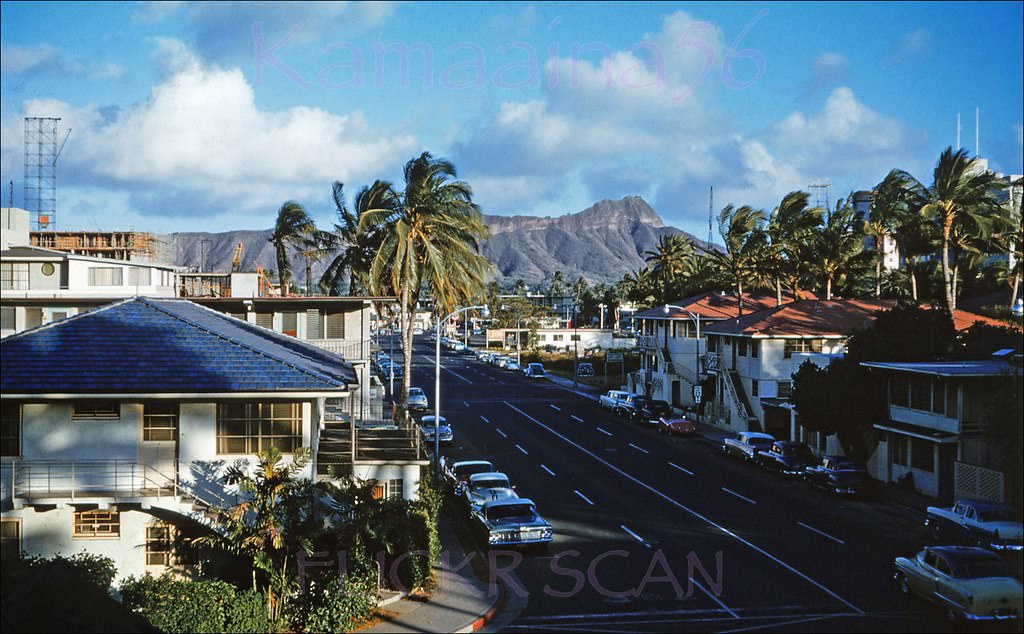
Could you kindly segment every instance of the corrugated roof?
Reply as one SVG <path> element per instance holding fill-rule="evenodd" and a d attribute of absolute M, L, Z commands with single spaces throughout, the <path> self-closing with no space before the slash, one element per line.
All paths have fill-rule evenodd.
<path fill-rule="evenodd" d="M 815 300 L 794 302 L 765 310 L 740 318 L 718 322 L 708 326 L 706 330 L 707 334 L 775 337 L 846 337 L 855 329 L 867 327 L 873 321 L 877 312 L 891 309 L 896 306 L 896 300 Z"/>
<path fill-rule="evenodd" d="M 988 377 L 1017 374 L 1021 374 L 1021 369 L 1012 365 L 1004 360 L 985 359 L 984 360 L 920 362 L 861 362 L 862 366 L 891 371 L 950 377 Z"/>
<path fill-rule="evenodd" d="M 126 394 L 339 391 L 358 382 L 352 365 L 339 356 L 305 342 L 225 315 L 183 299 L 131 298 L 0 340 L 0 393 L 9 394 Z"/>

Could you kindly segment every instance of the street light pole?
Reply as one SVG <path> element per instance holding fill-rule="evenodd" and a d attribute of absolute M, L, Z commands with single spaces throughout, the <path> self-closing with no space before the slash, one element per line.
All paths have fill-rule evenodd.
<path fill-rule="evenodd" d="M 480 309 L 484 319 L 489 318 L 489 311 L 487 305 L 472 306 L 458 309 L 442 319 L 437 320 L 435 331 L 436 336 L 435 347 L 435 387 L 434 394 L 435 404 L 434 427 L 434 453 L 435 475 L 440 480 L 439 444 L 440 440 L 440 373 L 441 333 L 443 325 L 450 319 L 463 312 Z"/>

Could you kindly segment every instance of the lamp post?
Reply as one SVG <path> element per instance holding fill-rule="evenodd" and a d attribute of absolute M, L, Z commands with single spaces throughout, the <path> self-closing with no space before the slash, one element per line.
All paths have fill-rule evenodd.
<path fill-rule="evenodd" d="M 695 378 L 694 387 L 699 386 L 700 374 L 700 315 L 692 312 L 680 306 L 675 305 L 665 304 L 663 311 L 667 316 L 671 308 L 685 312 L 696 325 L 695 358 Z M 698 418 L 697 422 L 700 422 L 697 405 L 699 405 L 696 398 L 696 393 L 693 393 L 695 406 L 694 415 Z"/>
<path fill-rule="evenodd" d="M 461 313 L 472 310 L 480 309 L 483 318 L 489 318 L 489 309 L 486 305 L 471 306 L 458 309 L 443 318 L 438 320 L 435 327 L 436 338 L 435 345 L 435 389 L 434 393 L 435 407 L 434 424 L 435 428 L 434 437 L 434 453 L 435 477 L 440 478 L 439 446 L 440 442 L 440 375 L 441 333 L 443 325 L 451 319 Z"/>
<path fill-rule="evenodd" d="M 517 308 L 516 315 L 517 319 L 516 336 L 517 365 L 521 365 L 521 314 Z M 508 310 L 511 306 L 502 304 L 501 309 L 503 310 Z"/>

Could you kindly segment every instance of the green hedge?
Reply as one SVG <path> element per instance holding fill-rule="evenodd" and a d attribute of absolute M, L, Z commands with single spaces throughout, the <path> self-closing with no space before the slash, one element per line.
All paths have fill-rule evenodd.
<path fill-rule="evenodd" d="M 335 575 L 325 579 L 309 579 L 306 592 L 295 597 L 289 603 L 287 618 L 293 631 L 316 632 L 346 632 L 351 631 L 364 624 L 372 616 L 377 604 L 377 580 L 375 571 L 361 574 L 350 573 L 342 584 Z"/>
<path fill-rule="evenodd" d="M 266 616 L 263 597 L 253 590 L 242 591 L 227 582 L 210 580 L 196 581 L 183 580 L 167 574 L 156 577 L 148 574 L 141 578 L 129 577 L 121 586 L 124 604 L 148 620 L 151 625 L 162 632 L 218 633 L 223 632 L 256 633 L 272 631 L 272 627 Z"/>

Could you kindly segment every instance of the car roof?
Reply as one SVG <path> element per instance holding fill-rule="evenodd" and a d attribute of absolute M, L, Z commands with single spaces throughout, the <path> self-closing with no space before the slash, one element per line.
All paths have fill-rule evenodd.
<path fill-rule="evenodd" d="M 529 505 L 535 508 L 535 504 L 531 499 L 525 498 L 512 498 L 514 499 L 496 500 L 487 501 L 482 505 L 486 509 L 504 506 Z"/>
<path fill-rule="evenodd" d="M 452 463 L 451 468 L 454 469 L 461 466 L 480 465 L 494 465 L 490 461 L 482 460 L 467 460 L 463 461 L 459 461 Z"/>
<path fill-rule="evenodd" d="M 500 478 L 509 479 L 505 473 L 501 472 L 486 472 L 470 475 L 470 481 L 472 482 L 478 480 L 493 479 Z"/>
<path fill-rule="evenodd" d="M 998 502 L 988 500 L 972 499 L 959 499 L 959 503 L 968 504 L 978 510 L 986 510 L 997 509 L 1001 510 L 1008 509 L 1013 509 L 1010 505 Z"/>
<path fill-rule="evenodd" d="M 745 434 L 747 438 L 754 438 L 769 439 L 774 441 L 774 437 L 769 434 L 757 432 L 739 432 Z"/>
<path fill-rule="evenodd" d="M 418 387 L 410 387 L 409 389 L 409 393 L 412 394 L 417 393 L 415 394 L 420 394 L 424 393 L 423 389 Z"/>
<path fill-rule="evenodd" d="M 957 563 L 963 563 L 988 560 L 989 561 L 1002 561 L 1002 558 L 997 554 L 983 548 L 978 547 L 956 546 L 934 546 L 929 549 L 944 556 Z"/>

